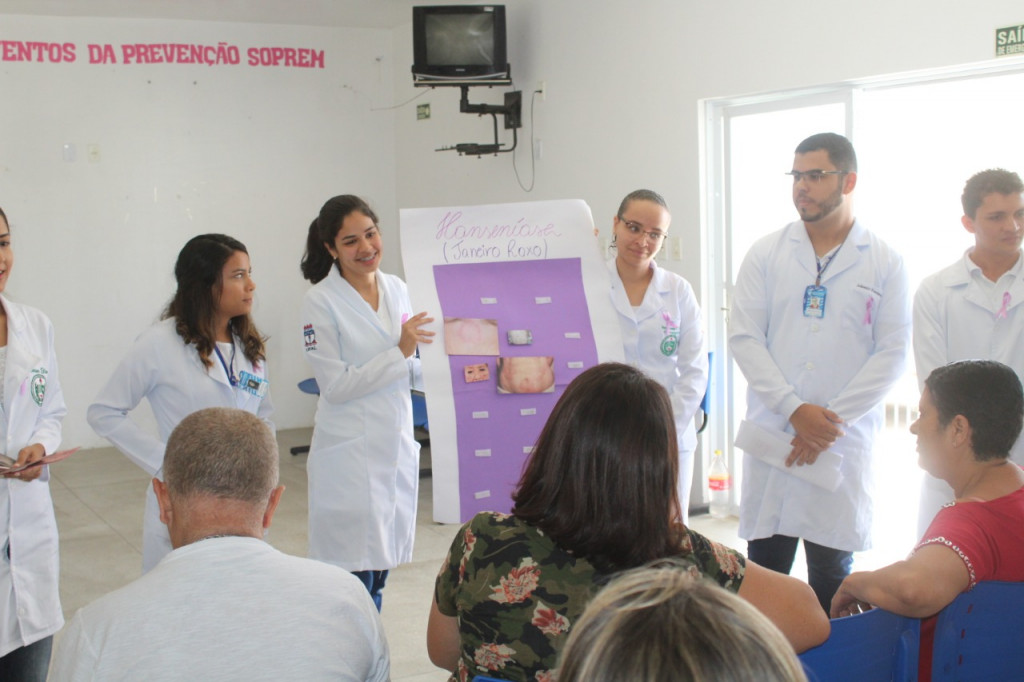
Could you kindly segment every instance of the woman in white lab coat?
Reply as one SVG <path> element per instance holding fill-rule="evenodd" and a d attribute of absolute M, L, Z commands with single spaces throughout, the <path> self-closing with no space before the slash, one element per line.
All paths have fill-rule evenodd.
<path fill-rule="evenodd" d="M 243 243 L 225 235 L 207 234 L 192 238 L 180 251 L 175 268 L 177 290 L 161 321 L 141 334 L 89 408 L 86 418 L 98 435 L 103 436 L 150 475 L 160 478 L 166 440 L 183 417 L 206 407 L 231 407 L 247 410 L 268 422 L 272 409 L 266 372 L 264 340 L 250 317 L 254 290 L 248 253 Z M 170 537 L 161 520 L 152 487 L 148 487 L 144 520 L 143 571 L 147 571 L 171 550 Z M 158 436 L 148 433 L 127 415 L 144 399 L 148 399 L 157 422 Z"/>
<path fill-rule="evenodd" d="M 306 293 L 302 308 L 304 347 L 320 390 L 308 465 L 309 497 L 309 556 L 348 569 L 363 581 L 379 609 L 387 570 L 412 559 L 418 487 L 419 447 L 413 436 L 410 375 L 419 369 L 414 356 L 418 342 L 429 343 L 433 333 L 422 328 L 433 320 L 424 313 L 413 315 L 405 283 L 398 278 L 379 271 L 383 247 L 377 217 L 367 203 L 355 195 L 341 195 L 328 200 L 310 226 L 302 266 L 303 275 L 315 285 Z"/>
<path fill-rule="evenodd" d="M 701 312 L 690 284 L 683 278 L 658 266 L 654 261 L 665 241 L 671 218 L 664 200 L 657 192 L 641 189 L 630 193 L 622 201 L 613 222 L 613 242 L 617 257 L 608 263 L 611 276 L 611 299 L 617 312 L 623 339 L 626 362 L 642 370 L 661 384 L 671 397 L 677 432 L 679 455 L 679 496 L 685 522 L 693 475 L 693 460 L 697 442 L 694 418 L 706 389 L 708 368 L 702 328 Z"/>
<path fill-rule="evenodd" d="M 64 625 L 58 591 L 58 536 L 46 467 L 36 467 L 0 477 L 0 599 L 0 680 L 44 681 L 46 677 L 54 633 Z M 38 310 L 0 298 L 0 418 L 3 452 L 20 466 L 55 452 L 61 441 L 61 421 L 66 412 L 55 355 L 53 329 L 49 319 Z M 0 209 L 0 292 L 4 291 L 14 265 L 10 230 L 5 213 Z"/>

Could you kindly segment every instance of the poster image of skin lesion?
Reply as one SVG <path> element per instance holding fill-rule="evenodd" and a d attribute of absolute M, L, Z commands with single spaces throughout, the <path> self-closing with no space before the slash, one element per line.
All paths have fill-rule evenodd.
<path fill-rule="evenodd" d="M 582 283 L 579 259 L 569 259 L 441 265 L 434 265 L 435 284 L 445 321 L 443 331 L 454 393 L 461 515 L 465 519 L 482 510 L 510 511 L 510 495 L 536 438 L 566 385 L 586 368 L 599 362 Z M 466 341 L 476 354 L 454 354 L 449 349 L 467 350 Z M 449 334 L 459 337 L 449 346 Z M 479 378 L 484 365 L 487 379 Z"/>
<path fill-rule="evenodd" d="M 499 394 L 520 394 L 553 393 L 555 385 L 554 368 L 554 358 L 550 356 L 513 356 L 511 357 L 498 357 L 497 362 L 497 389 Z"/>
<path fill-rule="evenodd" d="M 499 352 L 498 320 L 487 318 L 444 317 L 444 338 L 445 352 L 450 356 L 460 355 L 481 356 L 497 356 Z"/>

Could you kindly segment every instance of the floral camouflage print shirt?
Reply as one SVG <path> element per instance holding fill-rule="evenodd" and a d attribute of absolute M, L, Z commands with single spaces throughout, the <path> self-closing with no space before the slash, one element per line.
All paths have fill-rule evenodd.
<path fill-rule="evenodd" d="M 458 531 L 436 581 L 435 597 L 440 613 L 458 618 L 462 649 L 454 680 L 467 682 L 479 674 L 519 682 L 554 682 L 554 668 L 569 631 L 599 587 L 596 581 L 601 577 L 590 563 L 559 548 L 539 530 L 510 515 L 486 512 L 477 515 Z M 707 577 L 733 591 L 738 591 L 745 569 L 745 560 L 741 554 L 689 530 L 678 558 L 689 563 L 693 574 Z"/>

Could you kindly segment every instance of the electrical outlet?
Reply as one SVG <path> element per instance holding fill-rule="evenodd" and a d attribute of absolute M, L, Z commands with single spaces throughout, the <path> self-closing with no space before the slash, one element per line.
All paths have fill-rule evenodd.
<path fill-rule="evenodd" d="M 543 144 L 541 139 L 534 139 L 534 155 L 536 159 L 541 159 L 543 156 Z"/>
<path fill-rule="evenodd" d="M 672 260 L 678 261 L 682 261 L 682 240 L 679 236 L 670 238 L 670 256 Z"/>

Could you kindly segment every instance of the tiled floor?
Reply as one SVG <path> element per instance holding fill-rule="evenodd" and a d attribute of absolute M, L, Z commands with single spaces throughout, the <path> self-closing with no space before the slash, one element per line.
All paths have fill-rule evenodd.
<path fill-rule="evenodd" d="M 61 597 L 66 617 L 70 617 L 78 608 L 140 576 L 142 519 L 148 476 L 112 447 L 81 452 L 51 468 L 51 484 L 60 535 L 61 561 Z M 392 655 L 392 676 L 395 681 L 428 682 L 447 680 L 447 674 L 430 664 L 425 647 L 426 620 L 436 573 L 456 530 L 456 526 L 435 524 L 431 519 L 432 479 L 421 479 L 418 521 L 413 562 L 392 570 L 384 595 L 383 619 Z M 286 490 L 271 527 L 269 542 L 283 551 L 304 557 L 307 546 L 307 506 L 306 455 L 290 456 L 290 446 L 309 443 L 310 429 L 298 429 L 278 432 L 281 455 L 281 478 Z M 707 536 L 742 551 L 746 544 L 737 537 L 737 519 L 713 519 L 705 515 L 690 518 L 690 526 Z M 906 516 L 905 501 L 894 504 L 899 511 L 883 508 L 885 501 L 892 505 L 909 490 L 916 490 L 916 481 L 909 484 L 896 478 L 899 494 L 881 494 L 880 522 L 890 527 L 912 524 L 912 516 Z M 874 568 L 900 558 L 909 545 L 902 535 L 882 548 L 857 556 L 857 569 Z M 806 577 L 803 559 L 800 555 L 794 567 L 794 575 Z M 906 449 L 902 442 L 896 452 Z"/>

